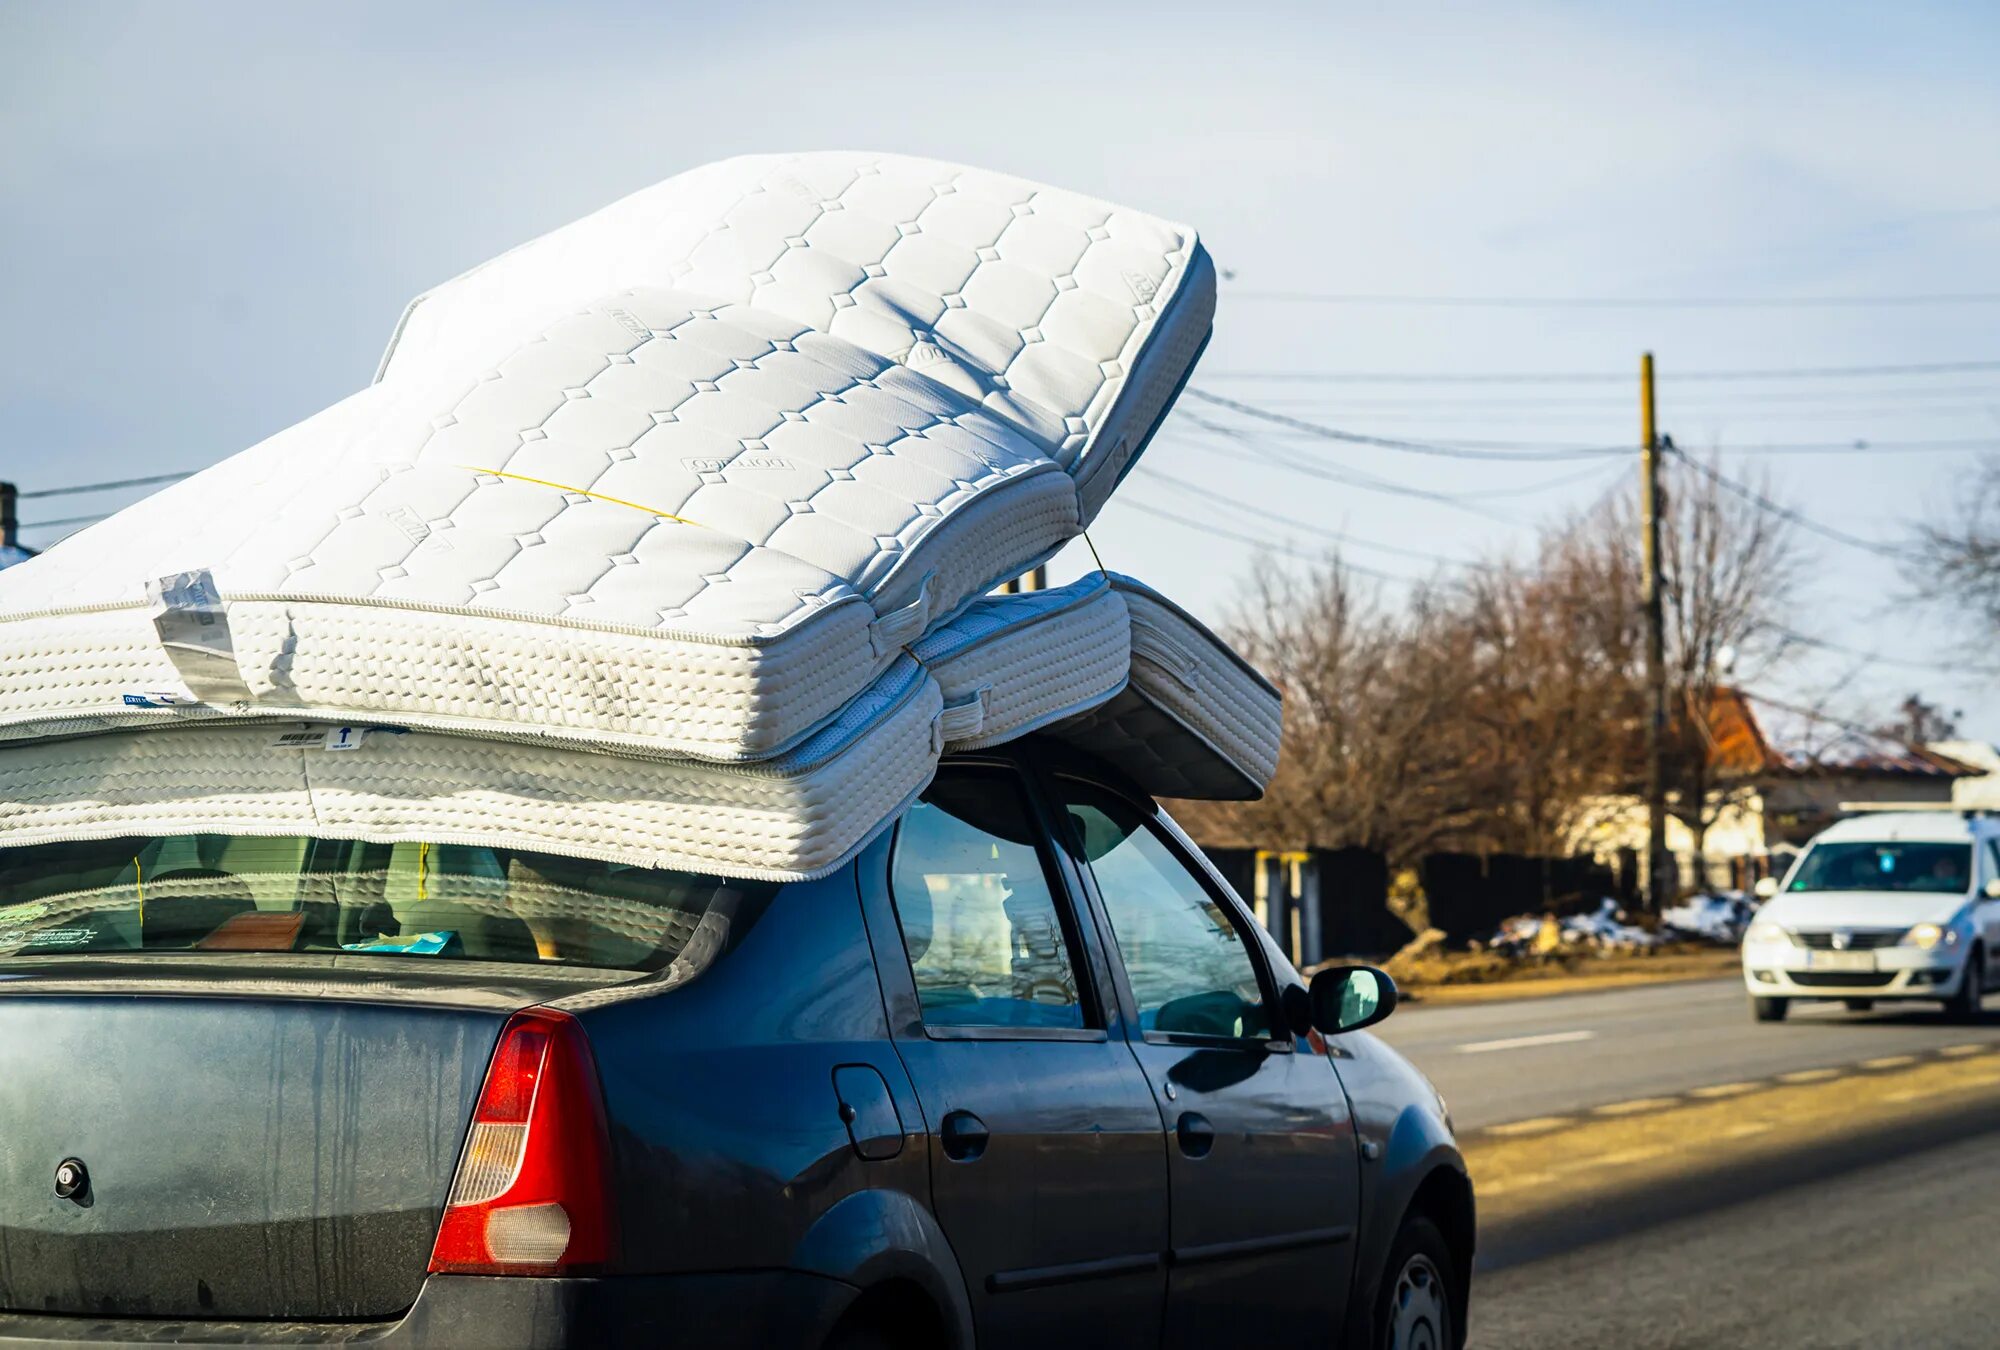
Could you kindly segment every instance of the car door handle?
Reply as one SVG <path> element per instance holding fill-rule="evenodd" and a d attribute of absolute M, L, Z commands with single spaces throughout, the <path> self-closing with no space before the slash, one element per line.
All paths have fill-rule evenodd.
<path fill-rule="evenodd" d="M 1195 1112 L 1184 1112 L 1178 1119 L 1175 1132 L 1178 1144 L 1183 1154 L 1191 1158 L 1202 1158 L 1209 1154 L 1215 1143 L 1215 1131 L 1211 1122 L 1205 1117 Z"/>
<path fill-rule="evenodd" d="M 985 1152 L 990 1139 L 990 1133 L 985 1123 L 973 1113 L 961 1110 L 951 1112 L 944 1117 L 940 1129 L 940 1142 L 946 1157 L 956 1161 L 974 1161 Z"/>

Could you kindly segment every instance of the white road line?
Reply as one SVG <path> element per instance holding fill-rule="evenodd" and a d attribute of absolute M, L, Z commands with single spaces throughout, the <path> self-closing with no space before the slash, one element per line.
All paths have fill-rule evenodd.
<path fill-rule="evenodd" d="M 1586 1029 L 1462 1044 L 1456 1047 L 1459 1053 L 1474 1054 L 1577 1042 L 1594 1038 L 1597 1032 Z"/>

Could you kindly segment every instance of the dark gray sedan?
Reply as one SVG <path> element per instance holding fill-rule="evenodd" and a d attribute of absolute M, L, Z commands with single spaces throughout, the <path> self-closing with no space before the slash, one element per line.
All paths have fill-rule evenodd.
<path fill-rule="evenodd" d="M 1030 743 L 952 760 L 894 828 L 832 876 L 784 884 L 726 880 L 516 850 L 499 838 L 389 844 L 331 837 L 189 834 L 0 848 L 0 1346 L 351 1343 L 379 1346 L 1386 1346 L 1448 1350 L 1464 1342 L 1474 1198 L 1441 1101 L 1420 1074 L 1361 1029 L 1393 1008 L 1394 987 L 1367 967 L 1323 972 L 1308 986 L 1168 818 L 1109 770 Z"/>

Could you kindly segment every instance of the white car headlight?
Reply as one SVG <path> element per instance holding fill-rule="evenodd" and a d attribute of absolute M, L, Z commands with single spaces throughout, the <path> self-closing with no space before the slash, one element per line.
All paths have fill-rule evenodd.
<path fill-rule="evenodd" d="M 1903 944 L 1926 950 L 1933 949 L 1941 945 L 1946 947 L 1955 946 L 1960 937 L 1954 928 L 1944 927 L 1934 923 L 1923 923 L 1914 926 L 1905 933 L 1902 940 Z"/>
<path fill-rule="evenodd" d="M 1750 925 L 1745 934 L 1745 944 L 1774 944 L 1795 945 L 1795 940 L 1790 931 L 1772 921 L 1760 920 Z"/>

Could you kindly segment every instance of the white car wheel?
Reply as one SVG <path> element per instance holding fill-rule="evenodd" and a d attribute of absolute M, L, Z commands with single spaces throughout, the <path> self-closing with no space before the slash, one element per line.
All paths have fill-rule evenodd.
<path fill-rule="evenodd" d="M 1428 1256 L 1420 1252 L 1410 1256 L 1396 1276 L 1388 1306 L 1389 1320 L 1387 1345 L 1390 1350 L 1447 1350 L 1451 1343 L 1449 1336 L 1449 1306 L 1442 1277 Z"/>

